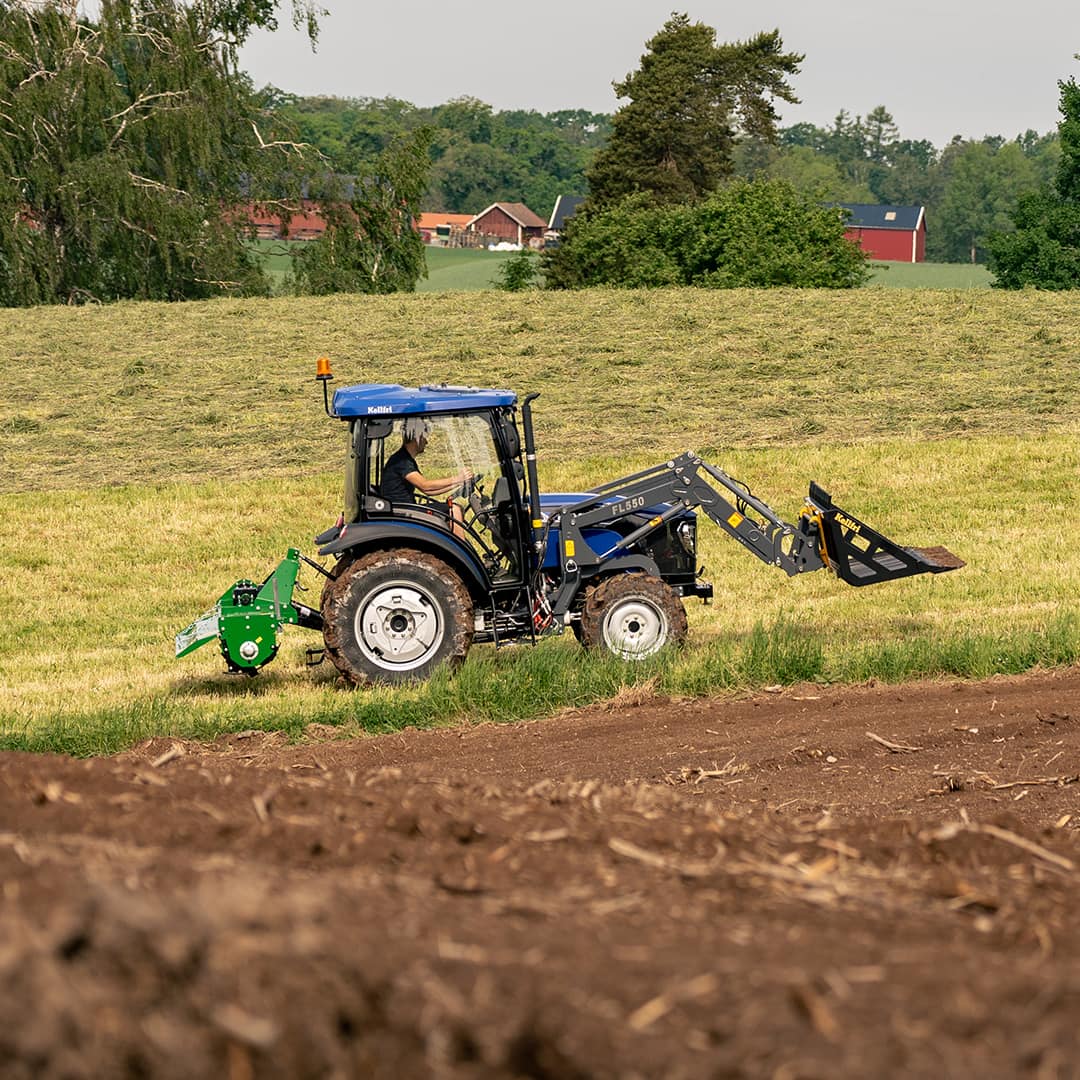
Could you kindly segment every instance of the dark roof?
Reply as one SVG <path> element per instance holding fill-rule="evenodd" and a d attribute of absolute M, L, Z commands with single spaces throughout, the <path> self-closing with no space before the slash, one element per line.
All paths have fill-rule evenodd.
<path fill-rule="evenodd" d="M 574 214 L 576 210 L 585 200 L 583 196 L 571 195 L 561 195 L 557 197 L 549 222 L 548 229 L 558 231 L 564 228 L 566 220 Z"/>
<path fill-rule="evenodd" d="M 850 211 L 846 224 L 850 227 L 915 231 L 924 217 L 924 209 L 923 205 L 906 206 L 845 203 L 832 204 Z"/>

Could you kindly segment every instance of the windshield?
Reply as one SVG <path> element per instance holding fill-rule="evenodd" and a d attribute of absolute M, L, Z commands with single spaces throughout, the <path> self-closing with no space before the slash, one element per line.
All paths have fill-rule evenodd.
<path fill-rule="evenodd" d="M 443 527 L 471 547 L 493 576 L 504 571 L 516 572 L 519 526 L 517 511 L 520 488 L 519 465 L 505 475 L 492 424 L 493 413 L 487 411 L 464 414 L 429 414 L 398 418 L 372 418 L 356 425 L 358 434 L 366 430 L 366 460 L 359 471 L 363 490 L 358 498 L 345 488 L 349 509 L 371 497 L 370 514 L 430 515 L 432 527 Z"/>
<path fill-rule="evenodd" d="M 493 478 L 498 471 L 498 461 L 487 416 L 474 414 L 426 417 L 431 426 L 425 450 L 418 463 L 422 472 L 428 477 L 447 476 L 463 471 Z"/>

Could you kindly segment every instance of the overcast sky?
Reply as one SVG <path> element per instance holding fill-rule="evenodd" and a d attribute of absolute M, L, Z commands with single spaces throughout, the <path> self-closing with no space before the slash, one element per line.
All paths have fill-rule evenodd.
<path fill-rule="evenodd" d="M 779 28 L 786 49 L 806 56 L 794 86 L 802 105 L 781 107 L 782 126 L 805 121 L 827 126 L 841 108 L 860 116 L 882 104 L 893 114 L 903 138 L 928 139 L 940 148 L 956 134 L 971 139 L 994 133 L 1010 138 L 1030 128 L 1044 133 L 1057 127 L 1058 80 L 1080 74 L 1080 0 L 941 0 L 893 6 L 866 0 L 756 0 L 752 3 L 711 0 L 687 7 L 664 0 L 552 0 L 531 5 L 495 0 L 403 0 L 375 3 L 322 0 L 327 9 L 317 53 L 286 24 L 276 34 L 260 33 L 242 50 L 242 64 L 260 86 L 266 82 L 298 94 L 349 97 L 397 97 L 425 107 L 468 94 L 501 109 L 524 108 L 547 112 L 569 107 L 612 113 L 620 106 L 610 84 L 637 68 L 645 45 L 675 9 L 715 28 L 719 41 L 740 41 L 761 30 Z"/>

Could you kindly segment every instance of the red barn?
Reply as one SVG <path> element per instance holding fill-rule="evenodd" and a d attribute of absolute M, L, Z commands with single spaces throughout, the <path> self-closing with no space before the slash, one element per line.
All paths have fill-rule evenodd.
<path fill-rule="evenodd" d="M 541 243 L 547 223 L 522 203 L 495 203 L 471 219 L 466 226 L 466 231 L 488 239 L 526 245 L 532 240 Z"/>
<path fill-rule="evenodd" d="M 246 211 L 247 220 L 255 227 L 256 235 L 261 238 L 276 239 L 309 240 L 322 236 L 326 229 L 326 224 L 319 212 L 318 205 L 315 201 L 304 199 L 299 209 L 290 213 L 281 211 L 278 207 L 270 208 L 256 204 L 249 204 Z"/>
<path fill-rule="evenodd" d="M 901 206 L 841 203 L 836 205 L 848 212 L 845 235 L 849 239 L 854 240 L 872 260 L 916 263 L 924 261 L 926 232 L 925 211 L 923 206 Z"/>

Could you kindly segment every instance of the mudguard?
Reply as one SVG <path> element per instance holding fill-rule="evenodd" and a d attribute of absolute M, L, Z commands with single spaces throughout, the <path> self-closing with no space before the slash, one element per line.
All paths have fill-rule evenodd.
<path fill-rule="evenodd" d="M 440 555 L 453 565 L 460 567 L 466 586 L 471 592 L 485 596 L 490 593 L 492 585 L 488 574 L 471 549 L 458 541 L 445 528 L 428 526 L 420 522 L 408 522 L 396 520 L 392 522 L 355 522 L 343 527 L 336 538 L 318 549 L 320 555 L 339 555 L 356 548 L 396 547 L 419 545 Z"/>

